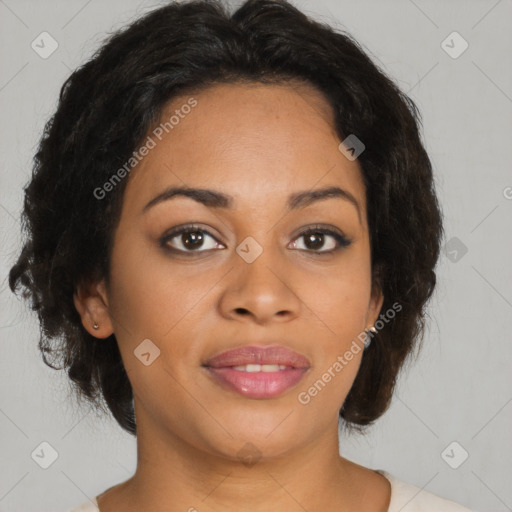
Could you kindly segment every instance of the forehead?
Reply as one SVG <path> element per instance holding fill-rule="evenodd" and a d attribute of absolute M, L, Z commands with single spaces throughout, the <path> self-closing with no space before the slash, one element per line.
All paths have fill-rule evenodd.
<path fill-rule="evenodd" d="M 132 172 L 125 194 L 125 202 L 128 208 L 139 211 L 155 196 L 168 186 L 187 186 L 221 190 L 235 199 L 232 203 L 235 208 L 252 207 L 266 208 L 272 202 L 283 202 L 295 191 L 328 186 L 337 186 L 350 190 L 364 208 L 365 189 L 358 161 L 347 159 L 338 148 L 341 141 L 335 129 L 332 108 L 320 92 L 310 85 L 293 83 L 276 85 L 252 84 L 218 84 L 196 93 L 179 95 L 167 104 L 158 123 L 148 133 L 152 147 Z"/>

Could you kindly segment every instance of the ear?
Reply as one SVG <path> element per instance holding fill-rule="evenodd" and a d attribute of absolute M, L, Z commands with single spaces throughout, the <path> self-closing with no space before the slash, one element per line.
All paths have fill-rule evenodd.
<path fill-rule="evenodd" d="M 384 296 L 382 291 L 381 278 L 381 268 L 376 269 L 376 270 L 372 280 L 372 291 L 368 311 L 366 318 L 366 322 L 365 329 L 373 326 L 378 319 L 384 300 Z"/>
<path fill-rule="evenodd" d="M 73 298 L 74 303 L 77 310 L 81 317 L 82 323 L 85 329 L 93 336 L 99 338 L 106 338 L 113 334 L 113 328 L 109 310 L 109 304 L 105 281 L 89 282 L 91 283 L 82 282 L 77 285 Z M 95 323 L 100 327 L 97 329 L 92 328 Z"/>

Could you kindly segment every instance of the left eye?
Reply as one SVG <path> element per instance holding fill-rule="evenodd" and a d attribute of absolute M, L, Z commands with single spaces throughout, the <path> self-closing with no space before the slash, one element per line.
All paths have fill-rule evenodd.
<path fill-rule="evenodd" d="M 342 234 L 326 228 L 310 228 L 299 235 L 296 240 L 303 238 L 306 242 L 302 244 L 305 248 L 301 247 L 295 240 L 292 245 L 299 250 L 305 250 L 309 252 L 324 253 L 329 253 L 334 252 L 346 246 L 350 245 L 351 241 Z M 325 236 L 330 237 L 331 241 L 327 249 L 324 248 L 325 244 Z M 318 250 L 320 244 L 324 250 Z"/>

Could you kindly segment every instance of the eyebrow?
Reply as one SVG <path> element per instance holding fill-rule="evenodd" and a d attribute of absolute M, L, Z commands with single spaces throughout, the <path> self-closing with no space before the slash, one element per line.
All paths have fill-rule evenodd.
<path fill-rule="evenodd" d="M 216 208 L 231 209 L 234 204 L 234 198 L 227 194 L 213 190 L 180 186 L 172 186 L 167 188 L 147 203 L 144 207 L 141 213 L 145 213 L 151 208 L 158 204 L 178 196 L 188 197 L 210 208 Z M 326 199 L 335 198 L 346 200 L 354 205 L 358 214 L 359 220 L 361 223 L 361 212 L 359 203 L 351 193 L 339 187 L 333 186 L 323 188 L 297 192 L 292 194 L 288 197 L 287 210 L 290 211 L 306 207 L 315 202 Z"/>

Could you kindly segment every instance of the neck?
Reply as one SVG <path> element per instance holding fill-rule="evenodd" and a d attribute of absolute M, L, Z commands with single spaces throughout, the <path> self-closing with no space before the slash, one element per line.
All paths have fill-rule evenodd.
<path fill-rule="evenodd" d="M 165 510 L 169 512 L 211 512 L 216 511 L 239 512 L 242 504 L 244 512 L 266 512 L 273 510 L 296 512 L 302 510 L 332 510 L 347 512 L 359 510 L 387 510 L 387 500 L 380 495 L 378 505 L 374 494 L 367 493 L 368 483 L 385 480 L 374 472 L 339 456 L 337 424 L 309 444 L 277 457 L 268 457 L 253 447 L 248 446 L 234 459 L 210 450 L 200 449 L 175 436 L 167 430 L 158 432 L 143 421 L 137 421 L 138 435 L 137 445 L 138 461 L 135 475 L 98 501 L 101 509 L 107 512 L 120 508 L 128 512 L 132 510 Z M 244 451 L 247 456 L 242 458 Z"/>

